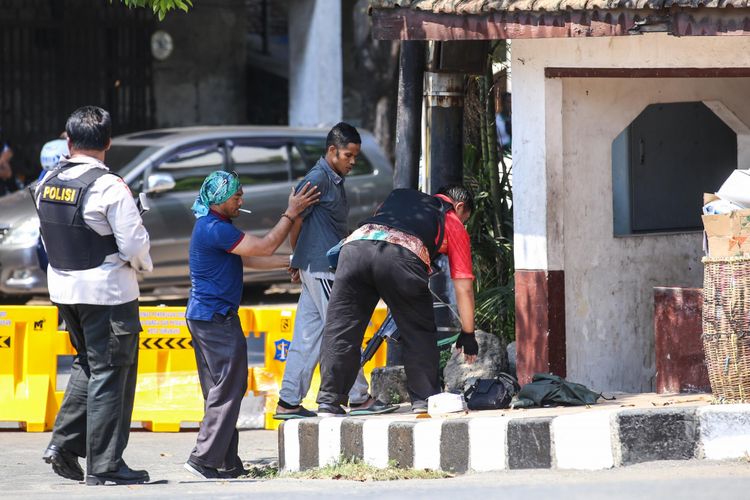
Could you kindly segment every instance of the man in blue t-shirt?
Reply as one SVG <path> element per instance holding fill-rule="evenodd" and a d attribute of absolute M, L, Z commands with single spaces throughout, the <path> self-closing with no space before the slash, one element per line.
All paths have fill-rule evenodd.
<path fill-rule="evenodd" d="M 290 195 L 287 209 L 281 214 L 278 222 L 262 239 L 242 232 L 232 224 L 232 219 L 239 215 L 243 191 L 235 172 L 215 171 L 205 179 L 192 209 L 197 219 L 190 242 L 189 258 L 190 276 L 192 285 L 186 313 L 186 319 L 196 357 L 199 378 L 205 402 L 205 412 L 195 446 L 184 468 L 200 478 L 211 479 L 237 477 L 246 473 L 238 454 L 238 434 L 236 426 L 242 400 L 247 388 L 248 368 L 246 342 L 237 313 L 243 289 L 243 266 L 262 269 L 285 268 L 289 266 L 289 255 L 273 255 L 274 251 L 282 244 L 299 214 L 319 199 L 317 188 L 308 184 Z"/>
<path fill-rule="evenodd" d="M 292 342 L 287 355 L 286 364 L 274 419 L 283 420 L 317 416 L 314 412 L 303 407 L 301 403 L 310 388 L 313 372 L 320 359 L 321 341 L 328 303 L 334 281 L 334 274 L 330 269 L 326 252 L 348 235 L 347 221 L 349 209 L 344 185 L 345 179 L 354 166 L 361 147 L 361 138 L 355 127 L 343 122 L 334 126 L 327 135 L 325 156 L 321 157 L 299 184 L 309 183 L 317 187 L 321 194 L 320 203 L 305 210 L 297 219 L 290 233 L 290 242 L 294 252 L 292 263 L 293 276 L 298 275 L 302 285 L 295 318 Z M 377 400 L 369 395 L 367 382 L 361 369 L 349 393 L 348 404 L 351 415 L 364 415 L 394 412 L 398 407 Z M 318 413 L 318 416 L 331 416 Z"/>

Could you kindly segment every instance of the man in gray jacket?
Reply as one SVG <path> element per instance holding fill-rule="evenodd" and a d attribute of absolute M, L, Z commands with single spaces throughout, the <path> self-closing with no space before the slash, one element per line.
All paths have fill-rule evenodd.
<path fill-rule="evenodd" d="M 130 469 L 121 458 L 128 441 L 135 391 L 140 331 L 137 272 L 152 271 L 149 237 L 129 188 L 120 177 L 111 174 L 103 161 L 111 143 L 111 120 L 108 112 L 98 107 L 86 106 L 73 111 L 66 124 L 70 157 L 61 161 L 58 169 L 48 174 L 36 188 L 35 196 L 43 240 L 49 257 L 48 282 L 50 297 L 65 322 L 76 354 L 64 398 L 55 422 L 50 443 L 42 457 L 59 476 L 78 481 L 85 479 L 77 457 L 87 457 L 86 484 L 134 484 L 150 481 L 147 471 Z"/>
<path fill-rule="evenodd" d="M 305 210 L 295 222 L 290 234 L 290 242 L 294 252 L 291 266 L 293 277 L 301 279 L 302 289 L 297 308 L 292 341 L 289 349 L 275 419 L 283 420 L 316 416 L 313 412 L 300 405 L 310 387 L 313 372 L 319 361 L 322 333 L 331 290 L 334 285 L 334 275 L 330 270 L 326 252 L 348 234 L 347 219 L 349 209 L 344 186 L 345 176 L 349 174 L 354 166 L 361 147 L 361 138 L 355 127 L 342 122 L 333 127 L 327 136 L 325 157 L 321 157 L 300 183 L 300 187 L 308 182 L 317 187 L 321 195 L 320 203 Z M 368 385 L 361 369 L 349 394 L 348 404 L 352 415 L 383 413 L 394 411 L 396 407 L 376 400 L 368 394 Z"/>

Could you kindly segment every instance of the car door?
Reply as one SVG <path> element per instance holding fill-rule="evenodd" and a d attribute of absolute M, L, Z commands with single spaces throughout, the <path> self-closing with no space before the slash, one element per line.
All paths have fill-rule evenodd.
<path fill-rule="evenodd" d="M 151 240 L 151 255 L 154 265 L 154 271 L 144 277 L 144 283 L 152 286 L 189 285 L 189 275 L 188 260 L 190 239 L 195 221 L 191 208 L 197 196 L 204 179 L 213 171 L 226 169 L 225 153 L 223 141 L 203 141 L 179 147 L 166 154 L 148 170 L 144 185 L 149 186 L 149 178 L 153 179 L 155 175 L 166 174 L 174 178 L 174 187 L 166 192 L 148 194 L 150 210 L 144 214 L 143 219 Z"/>
<path fill-rule="evenodd" d="M 242 208 L 250 210 L 251 214 L 242 212 L 234 222 L 238 228 L 260 238 L 279 222 L 281 215 L 287 207 L 291 186 L 289 155 L 291 144 L 287 138 L 233 138 L 227 145 L 229 168 L 236 172 L 244 191 Z M 283 271 L 246 271 L 246 281 L 262 282 L 277 281 Z M 291 248 L 286 240 L 276 253 L 291 253 Z"/>

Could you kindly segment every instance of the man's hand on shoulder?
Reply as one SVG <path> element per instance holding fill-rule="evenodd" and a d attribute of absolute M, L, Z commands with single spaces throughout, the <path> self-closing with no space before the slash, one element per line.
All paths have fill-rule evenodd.
<path fill-rule="evenodd" d="M 285 212 L 292 220 L 301 214 L 306 208 L 319 202 L 320 194 L 317 187 L 312 185 L 308 182 L 296 192 L 293 188 L 289 197 L 287 210 Z"/>

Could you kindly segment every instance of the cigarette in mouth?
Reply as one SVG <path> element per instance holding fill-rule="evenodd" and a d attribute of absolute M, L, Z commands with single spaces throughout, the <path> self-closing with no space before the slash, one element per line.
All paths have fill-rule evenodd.
<path fill-rule="evenodd" d="M 251 214 L 252 212 L 250 210 L 239 208 L 238 210 L 245 213 Z"/>

